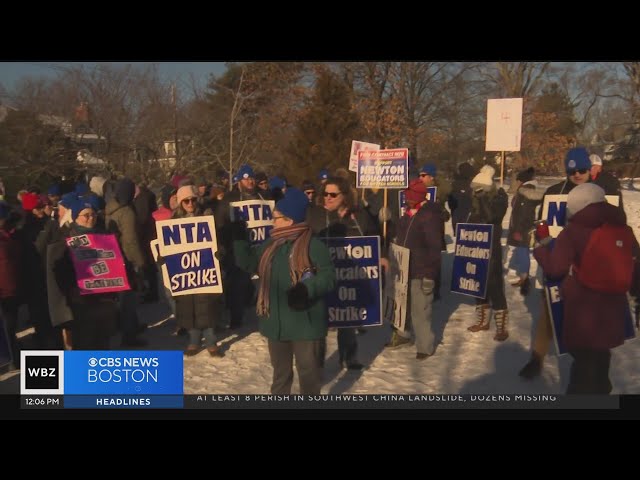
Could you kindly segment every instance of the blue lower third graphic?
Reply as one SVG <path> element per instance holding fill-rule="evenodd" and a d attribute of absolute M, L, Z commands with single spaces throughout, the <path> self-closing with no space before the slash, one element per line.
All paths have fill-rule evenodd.
<path fill-rule="evenodd" d="M 183 395 L 183 353 L 179 351 L 66 351 L 64 357 L 64 395 L 132 395 L 149 397 L 156 395 Z"/>
<path fill-rule="evenodd" d="M 64 395 L 64 408 L 72 408 L 85 409 L 96 408 L 100 409 L 105 408 L 155 409 L 169 409 L 173 408 L 180 409 L 184 407 L 184 397 L 181 395 Z"/>

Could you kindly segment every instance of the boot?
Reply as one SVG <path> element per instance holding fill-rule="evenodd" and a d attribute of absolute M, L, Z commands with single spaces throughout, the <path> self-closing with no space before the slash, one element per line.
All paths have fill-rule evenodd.
<path fill-rule="evenodd" d="M 496 325 L 496 332 L 494 336 L 494 340 L 499 341 L 503 341 L 507 339 L 509 335 L 508 330 L 508 310 L 498 310 L 494 311 L 494 317 Z"/>
<path fill-rule="evenodd" d="M 540 375 L 542 367 L 542 359 L 537 353 L 533 352 L 531 357 L 528 363 L 520 370 L 519 375 L 526 379 L 532 379 L 537 376 Z"/>
<path fill-rule="evenodd" d="M 481 330 L 488 330 L 490 327 L 490 306 L 487 304 L 482 304 L 480 305 L 476 305 L 476 312 L 477 323 L 467 328 L 472 332 L 477 332 Z"/>

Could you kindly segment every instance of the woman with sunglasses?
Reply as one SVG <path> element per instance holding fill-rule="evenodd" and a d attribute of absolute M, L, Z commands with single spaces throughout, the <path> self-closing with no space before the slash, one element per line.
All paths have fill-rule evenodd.
<path fill-rule="evenodd" d="M 329 177 L 321 188 L 321 196 L 323 200 L 323 206 L 314 205 L 309 210 L 307 220 L 313 231 L 319 238 L 332 237 L 345 237 L 379 235 L 380 231 L 367 212 L 356 209 L 350 185 L 346 179 L 338 177 Z M 357 359 L 358 346 L 355 328 L 339 328 L 337 336 L 340 367 L 346 366 L 348 369 L 359 370 L 364 367 Z"/>
<path fill-rule="evenodd" d="M 108 350 L 110 346 L 110 338 L 115 332 L 118 315 L 117 294 L 113 293 L 102 293 L 86 295 L 81 295 L 78 287 L 76 274 L 72 263 L 71 254 L 66 242 L 66 238 L 88 234 L 102 234 L 107 233 L 97 223 L 98 205 L 94 197 L 88 197 L 84 199 L 75 198 L 68 207 L 71 212 L 72 223 L 61 225 L 59 233 L 59 241 L 48 247 L 51 269 L 47 276 L 49 283 L 55 282 L 55 288 L 49 291 L 60 291 L 65 298 L 73 320 L 64 324 L 64 327 L 70 327 L 73 339 L 72 344 L 74 350 Z"/>
<path fill-rule="evenodd" d="M 195 355 L 201 351 L 202 339 L 204 337 L 206 349 L 212 357 L 222 357 L 223 355 L 217 344 L 215 332 L 215 323 L 222 315 L 221 294 L 192 294 L 192 295 L 175 296 L 176 316 L 178 326 L 187 330 L 189 337 L 189 343 L 184 355 L 191 356 Z M 198 190 L 192 185 L 186 185 L 179 188 L 177 195 L 178 207 L 174 212 L 172 218 L 186 218 L 212 215 L 212 211 L 208 209 L 203 211 L 198 203 Z M 216 226 L 220 223 L 216 220 Z"/>

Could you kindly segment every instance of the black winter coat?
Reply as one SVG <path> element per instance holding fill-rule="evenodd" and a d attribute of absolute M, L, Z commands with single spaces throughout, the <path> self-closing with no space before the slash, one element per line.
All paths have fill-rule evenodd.
<path fill-rule="evenodd" d="M 521 185 L 513 199 L 512 211 L 507 242 L 508 245 L 516 247 L 529 247 L 529 232 L 534 228 L 535 214 L 536 209 L 541 203 L 544 191 L 536 188 L 532 182 L 527 182 Z"/>

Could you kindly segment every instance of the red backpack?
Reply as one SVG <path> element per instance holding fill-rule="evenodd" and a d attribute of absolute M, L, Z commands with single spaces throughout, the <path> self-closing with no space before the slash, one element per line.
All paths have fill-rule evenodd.
<path fill-rule="evenodd" d="M 583 252 L 579 268 L 573 264 L 573 269 L 579 282 L 589 288 L 598 292 L 614 294 L 624 294 L 631 288 L 634 263 L 632 255 L 632 247 L 634 235 L 630 227 L 626 225 L 622 226 L 605 223 L 592 232 Z"/>

